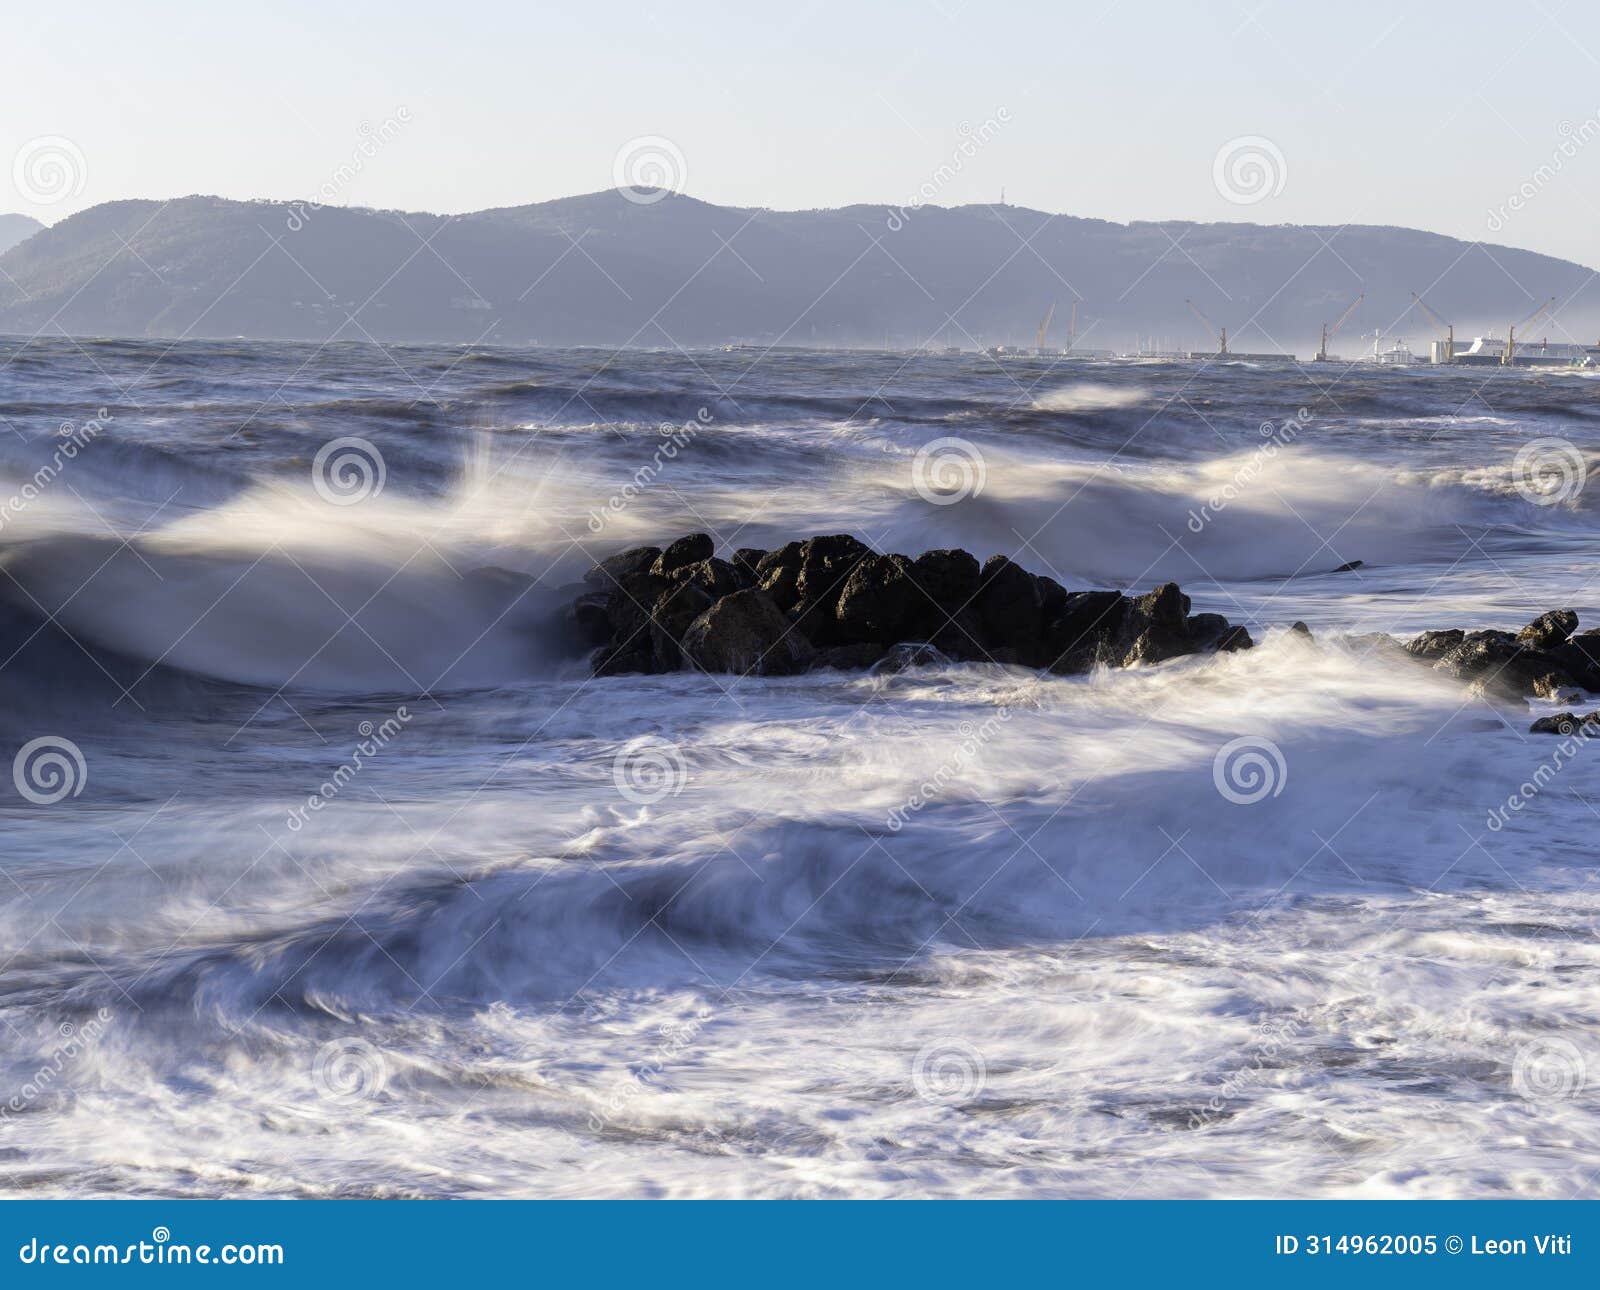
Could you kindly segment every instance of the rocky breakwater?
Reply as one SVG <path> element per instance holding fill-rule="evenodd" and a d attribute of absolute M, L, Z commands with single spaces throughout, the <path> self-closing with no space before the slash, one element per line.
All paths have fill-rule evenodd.
<path fill-rule="evenodd" d="M 1135 597 L 1112 590 L 1071 590 L 998 554 L 982 563 L 965 549 L 933 550 L 914 557 L 877 553 L 849 535 L 817 536 L 772 550 L 745 548 L 719 559 L 710 536 L 694 533 L 663 547 L 642 547 L 615 554 L 590 570 L 571 612 L 574 628 L 592 652 L 594 674 L 668 673 L 686 669 L 759 676 L 786 675 L 817 668 L 862 669 L 916 659 L 1010 664 L 1070 676 L 1099 665 L 1122 667 L 1204 652 L 1244 650 L 1253 644 L 1248 632 L 1217 614 L 1190 614 L 1190 599 L 1172 582 Z"/>

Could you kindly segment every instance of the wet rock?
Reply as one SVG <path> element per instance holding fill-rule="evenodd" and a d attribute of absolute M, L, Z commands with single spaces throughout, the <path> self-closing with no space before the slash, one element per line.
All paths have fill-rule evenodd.
<path fill-rule="evenodd" d="M 680 669 L 687 661 L 682 653 L 681 642 L 688 628 L 698 617 L 715 603 L 717 598 L 694 581 L 676 581 L 657 600 L 650 614 L 650 636 L 652 655 L 657 671 L 668 672 Z"/>
<path fill-rule="evenodd" d="M 1223 615 L 1212 613 L 1203 613 L 1188 617 L 1186 625 L 1189 636 L 1197 651 L 1213 650 L 1231 626 Z"/>
<path fill-rule="evenodd" d="M 584 593 L 573 602 L 573 624 L 579 640 L 586 646 L 594 647 L 608 644 L 613 635 L 613 627 L 607 608 L 611 596 L 606 592 L 597 590 Z"/>
<path fill-rule="evenodd" d="M 983 565 L 975 605 L 987 640 L 1021 649 L 1034 642 L 1043 642 L 1042 599 L 1037 581 L 1033 576 L 1005 556 L 995 555 Z"/>
<path fill-rule="evenodd" d="M 1332 570 L 1333 573 L 1342 573 L 1354 571 L 1364 567 L 1364 561 L 1357 559 L 1345 563 Z"/>
<path fill-rule="evenodd" d="M 1433 663 L 1434 670 L 1473 684 L 1478 692 L 1504 698 L 1524 698 L 1534 693 L 1535 681 L 1554 675 L 1556 685 L 1572 685 L 1572 679 L 1551 655 L 1519 643 L 1510 633 L 1499 631 L 1467 632 L 1462 641 L 1448 650 Z"/>
<path fill-rule="evenodd" d="M 1564 712 L 1535 720 L 1530 727 L 1530 733 L 1552 734 L 1566 736 L 1583 733 L 1588 737 L 1593 737 L 1600 732 L 1600 710 L 1580 716 L 1571 712 Z"/>
<path fill-rule="evenodd" d="M 745 587 L 745 581 L 732 563 L 714 558 L 708 559 L 681 566 L 670 574 L 670 580 L 675 583 L 692 583 L 706 592 L 714 599 Z"/>
<path fill-rule="evenodd" d="M 584 574 L 584 581 L 602 592 L 608 592 L 627 575 L 647 572 L 661 554 L 660 547 L 646 546 L 619 552 L 601 561 Z"/>
<path fill-rule="evenodd" d="M 1304 621 L 1296 620 L 1287 630 L 1290 635 L 1301 638 L 1311 643 L 1315 639 L 1311 630 Z"/>
<path fill-rule="evenodd" d="M 1046 664 L 1053 673 L 1070 676 L 1087 671 L 1096 661 L 1102 644 L 1119 633 L 1129 610 L 1130 602 L 1118 591 L 1096 590 L 1068 593 L 1059 611 L 1046 630 L 1046 641 L 1052 655 Z"/>
<path fill-rule="evenodd" d="M 656 667 L 652 651 L 647 636 L 642 643 L 636 638 L 621 646 L 605 646 L 595 652 L 591 664 L 592 674 L 598 677 L 637 673 L 644 674 L 656 672 Z"/>
<path fill-rule="evenodd" d="M 1425 661 L 1434 661 L 1462 643 L 1466 634 L 1461 628 L 1444 630 L 1423 632 L 1406 643 L 1404 648 L 1408 654 Z"/>
<path fill-rule="evenodd" d="M 988 657 L 982 624 L 973 608 L 963 608 L 952 614 L 942 614 L 944 621 L 930 636 L 932 644 L 951 659 L 964 662 L 985 661 Z"/>
<path fill-rule="evenodd" d="M 1146 595 L 1129 599 L 1119 630 L 1103 641 L 1098 652 L 1099 661 L 1115 667 L 1154 663 L 1197 652 L 1186 627 L 1190 601 L 1174 583 L 1165 583 Z"/>
<path fill-rule="evenodd" d="M 705 533 L 687 535 L 670 544 L 657 558 L 651 567 L 651 571 L 659 576 L 665 576 L 684 566 L 710 559 L 714 551 L 713 539 Z"/>
<path fill-rule="evenodd" d="M 911 578 L 932 605 L 936 605 L 949 616 L 968 606 L 978 592 L 981 576 L 979 561 L 968 552 L 958 549 L 944 549 L 925 552 L 912 561 Z"/>
<path fill-rule="evenodd" d="M 759 585 L 758 567 L 769 552 L 759 548 L 739 548 L 733 555 L 731 562 L 744 580 L 746 586 Z"/>
<path fill-rule="evenodd" d="M 871 554 L 867 547 L 851 536 L 843 534 L 812 538 L 801 544 L 799 569 L 794 586 L 796 601 L 787 613 L 804 634 L 818 646 L 847 643 L 837 626 L 837 606 L 843 587 L 858 563 Z"/>
<path fill-rule="evenodd" d="M 648 625 L 650 609 L 672 585 L 666 578 L 645 572 L 626 574 L 618 579 L 606 602 L 606 616 L 611 625 L 614 644 L 621 648 L 628 648 L 630 643 L 648 646 Z"/>
<path fill-rule="evenodd" d="M 749 588 L 723 597 L 697 617 L 683 635 L 682 651 L 694 665 L 708 672 L 725 672 L 740 675 L 783 675 L 805 670 L 816 654 L 811 644 L 764 591 Z"/>
<path fill-rule="evenodd" d="M 1217 642 L 1216 649 L 1218 653 L 1236 652 L 1253 648 L 1254 643 L 1246 628 L 1241 625 L 1230 627 Z"/>
<path fill-rule="evenodd" d="M 1591 691 L 1600 691 L 1600 630 L 1590 630 L 1571 636 L 1566 642 L 1550 651 L 1551 655 L 1573 679 L 1575 683 Z"/>
<path fill-rule="evenodd" d="M 1535 679 L 1533 683 L 1533 693 L 1537 698 L 1562 703 L 1571 703 L 1581 701 L 1584 691 L 1578 686 L 1567 683 L 1561 674 L 1547 673 Z"/>
<path fill-rule="evenodd" d="M 787 613 L 795 608 L 799 600 L 798 589 L 799 565 L 775 565 L 762 569 L 757 586 L 767 594 L 781 610 Z"/>
<path fill-rule="evenodd" d="M 855 565 L 841 589 L 836 612 L 840 635 L 847 640 L 876 642 L 886 644 L 900 640 L 918 617 L 926 601 L 911 577 L 912 563 L 904 555 L 868 555 Z"/>
<path fill-rule="evenodd" d="M 1578 615 L 1570 610 L 1553 610 L 1541 615 L 1516 634 L 1516 641 L 1540 649 L 1551 649 L 1565 643 L 1578 626 Z"/>

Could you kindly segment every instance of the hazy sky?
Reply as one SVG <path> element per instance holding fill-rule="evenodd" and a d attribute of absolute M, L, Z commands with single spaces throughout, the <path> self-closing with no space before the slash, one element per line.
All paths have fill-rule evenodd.
<path fill-rule="evenodd" d="M 1243 0 L 1239 3 L 996 3 L 991 0 L 799 0 L 795 3 L 410 3 L 139 3 L 81 0 L 69 5 L 11 6 L 0 64 L 0 206 L 51 221 L 105 199 L 215 193 L 231 197 L 324 195 L 337 202 L 447 211 L 526 203 L 613 186 L 615 157 L 633 139 L 681 170 L 685 192 L 718 203 L 796 208 L 864 202 L 904 205 L 931 184 L 938 204 L 1007 199 L 1046 210 L 1109 218 L 1394 223 L 1535 249 L 1600 267 L 1600 34 L 1593 6 L 1565 0 L 1417 5 Z M 1241 138 L 1242 170 L 1217 169 L 1218 152 Z M 44 163 L 64 155 L 67 179 Z"/>

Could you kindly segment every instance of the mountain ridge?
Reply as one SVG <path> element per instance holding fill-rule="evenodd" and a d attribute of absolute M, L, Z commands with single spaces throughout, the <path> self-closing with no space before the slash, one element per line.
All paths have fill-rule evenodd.
<path fill-rule="evenodd" d="M 1046 343 L 1064 344 L 1071 303 L 1079 302 L 1079 346 L 1127 348 L 1154 333 L 1175 347 L 1202 348 L 1211 342 L 1184 302 L 1192 298 L 1240 350 L 1301 346 L 1361 292 L 1366 298 L 1343 338 L 1375 328 L 1425 337 L 1434 329 L 1410 309 L 1413 290 L 1457 325 L 1457 337 L 1513 322 L 1553 295 L 1559 304 L 1543 328 L 1552 339 L 1591 339 L 1600 321 L 1600 280 L 1592 269 L 1559 258 L 1399 227 L 1104 220 L 994 204 L 906 209 L 865 204 L 800 211 L 720 206 L 676 193 L 648 201 L 615 189 L 458 215 L 204 196 L 104 202 L 35 232 L 0 255 L 0 330 L 124 336 L 684 346 L 737 342 L 812 344 L 1032 344 L 1039 320 L 1054 304 L 1056 321 Z"/>

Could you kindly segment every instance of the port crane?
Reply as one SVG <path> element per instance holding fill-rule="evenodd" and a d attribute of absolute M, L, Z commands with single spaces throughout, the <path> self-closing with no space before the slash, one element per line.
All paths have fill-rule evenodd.
<path fill-rule="evenodd" d="M 1556 303 L 1556 297 L 1552 296 L 1525 318 L 1508 328 L 1507 342 L 1501 361 L 1505 365 L 1511 365 L 1514 360 L 1516 330 L 1532 325 Z"/>
<path fill-rule="evenodd" d="M 1316 361 L 1329 362 L 1327 350 L 1328 342 L 1340 329 L 1364 299 L 1364 291 L 1356 297 L 1331 326 L 1324 322 L 1322 326 L 1321 341 Z"/>
<path fill-rule="evenodd" d="M 1186 299 L 1186 303 L 1189 307 L 1210 332 L 1218 346 L 1218 355 L 1223 356 L 1228 356 L 1227 331 L 1225 327 L 1219 331 L 1191 299 Z"/>
<path fill-rule="evenodd" d="M 1412 301 L 1436 327 L 1443 328 L 1446 332 L 1446 343 L 1445 362 L 1452 362 L 1454 358 L 1454 348 L 1453 325 L 1442 319 L 1418 294 L 1413 292 Z"/>
<path fill-rule="evenodd" d="M 1052 302 L 1043 320 L 1038 327 L 1036 335 L 1036 353 L 1043 353 L 1045 348 L 1045 339 L 1047 331 L 1053 319 L 1056 307 L 1056 302 Z"/>

